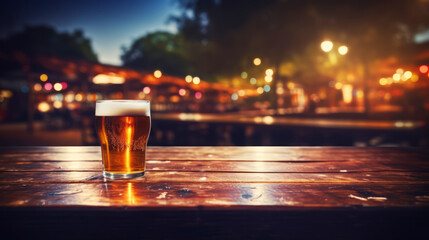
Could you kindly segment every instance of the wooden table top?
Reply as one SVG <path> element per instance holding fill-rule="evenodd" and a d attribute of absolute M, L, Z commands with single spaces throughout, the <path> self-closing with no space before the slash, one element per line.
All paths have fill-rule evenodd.
<path fill-rule="evenodd" d="M 165 224 L 170 221 L 187 222 L 209 232 L 214 230 L 207 226 L 221 226 L 221 222 L 234 225 L 240 218 L 251 219 L 248 226 L 264 226 L 270 234 L 281 234 L 269 228 L 285 221 L 297 221 L 303 217 L 307 224 L 317 220 L 320 226 L 340 227 L 343 222 L 336 220 L 336 224 L 321 225 L 325 218 L 314 217 L 314 213 L 328 214 L 327 219 L 332 219 L 332 214 L 340 214 L 334 219 L 350 219 L 350 212 L 367 222 L 379 221 L 388 222 L 387 228 L 403 222 L 394 222 L 389 216 L 399 213 L 405 223 L 423 212 L 429 213 L 429 151 L 424 149 L 404 148 L 301 147 L 149 147 L 147 154 L 147 169 L 146 176 L 128 180 L 111 180 L 102 178 L 101 152 L 99 147 L 14 147 L 0 149 L 0 209 L 5 222 L 5 216 L 17 220 L 10 223 L 11 229 L 19 223 L 36 215 L 39 223 L 57 224 L 42 214 L 66 214 L 69 218 L 73 211 L 83 213 L 94 211 L 114 214 L 133 213 L 144 219 L 146 215 L 137 215 L 148 211 L 159 214 L 150 218 L 154 219 L 162 215 Z M 176 239 L 181 237 L 166 234 L 163 239 Z"/>

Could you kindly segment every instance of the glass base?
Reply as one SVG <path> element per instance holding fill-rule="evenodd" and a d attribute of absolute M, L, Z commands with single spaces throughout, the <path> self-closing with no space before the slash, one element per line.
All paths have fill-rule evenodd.
<path fill-rule="evenodd" d="M 142 176 L 146 175 L 145 174 L 145 172 L 140 172 L 127 174 L 123 174 L 111 173 L 103 171 L 103 176 L 112 179 L 123 179 L 134 178 Z"/>

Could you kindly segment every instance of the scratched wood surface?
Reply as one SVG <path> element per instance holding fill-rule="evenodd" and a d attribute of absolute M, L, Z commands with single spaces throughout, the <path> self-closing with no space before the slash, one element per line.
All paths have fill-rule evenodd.
<path fill-rule="evenodd" d="M 138 219 L 144 222 L 148 216 L 159 223 L 150 225 L 150 230 L 159 227 L 162 233 L 158 238 L 173 239 L 192 237 L 211 239 L 227 236 L 218 232 L 239 233 L 241 228 L 253 228 L 239 236 L 257 240 L 262 234 L 271 238 L 281 238 L 286 230 L 292 236 L 313 238 L 315 236 L 302 234 L 303 229 L 296 226 L 292 229 L 279 226 L 279 221 L 291 221 L 317 224 L 320 236 L 341 227 L 352 228 L 362 225 L 372 234 L 369 238 L 384 237 L 383 225 L 387 230 L 399 224 L 404 231 L 390 231 L 392 237 L 420 236 L 420 221 L 414 222 L 429 211 L 429 151 L 424 149 L 404 148 L 285 147 L 152 147 L 147 150 L 147 176 L 128 180 L 112 180 L 103 178 L 100 147 L 10 147 L 0 149 L 0 216 L 6 230 L 28 229 L 19 223 L 37 224 L 38 231 L 22 231 L 20 237 L 24 238 L 40 233 L 47 234 L 49 226 L 67 231 L 70 226 L 52 219 L 64 217 L 70 220 L 69 224 L 87 228 L 91 221 L 102 221 L 102 216 L 116 218 L 120 212 L 121 221 L 119 229 L 127 228 L 123 222 L 133 225 L 130 219 Z M 341 232 L 337 238 L 358 239 L 362 234 L 350 235 Z M 142 237 L 140 231 L 130 231 L 129 236 Z M 98 237 L 103 231 L 85 229 Z M 76 220 L 78 214 L 87 216 L 86 220 Z M 119 232 L 112 230 L 107 232 L 111 238 Z M 170 227 L 173 233 L 162 231 L 162 227 Z M 182 232 L 186 227 L 197 235 Z M 324 213 L 328 222 L 321 224 Z M 243 225 L 239 220 L 249 223 Z M 92 211 L 98 212 L 93 217 Z M 124 215 L 131 214 L 128 219 Z M 88 238 L 96 236 L 89 234 Z"/>

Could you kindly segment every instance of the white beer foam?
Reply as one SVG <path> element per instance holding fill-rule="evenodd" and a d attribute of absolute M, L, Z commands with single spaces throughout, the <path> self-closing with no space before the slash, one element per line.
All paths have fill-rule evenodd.
<path fill-rule="evenodd" d="M 150 116 L 150 101 L 140 100 L 100 100 L 96 102 L 95 116 Z"/>

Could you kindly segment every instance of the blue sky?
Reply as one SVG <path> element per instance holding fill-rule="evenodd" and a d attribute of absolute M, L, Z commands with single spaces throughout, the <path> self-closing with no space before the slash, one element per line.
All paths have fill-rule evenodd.
<path fill-rule="evenodd" d="M 85 0 L 66 1 L 62 0 L 15 0 L 6 6 L 2 3 L 0 14 L 2 19 L 0 36 L 4 36 L 13 31 L 21 30 L 24 25 L 32 25 L 47 24 L 53 26 L 60 31 L 72 31 L 76 29 L 82 29 L 87 37 L 92 40 L 92 45 L 102 63 L 118 65 L 121 64 L 120 58 L 121 50 L 121 46 L 129 46 L 133 40 L 144 35 L 149 32 L 161 30 L 176 32 L 176 25 L 172 23 L 167 24 L 167 20 L 170 15 L 180 15 L 177 2 L 173 0 L 115 0 L 105 0 L 101 1 Z"/>

